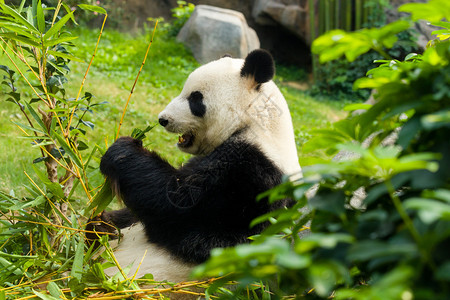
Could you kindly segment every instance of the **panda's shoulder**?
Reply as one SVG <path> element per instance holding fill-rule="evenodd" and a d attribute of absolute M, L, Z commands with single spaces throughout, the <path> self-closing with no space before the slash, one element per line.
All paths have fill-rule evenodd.
<path fill-rule="evenodd" d="M 195 157 L 190 160 L 187 166 L 196 166 L 200 165 L 207 166 L 212 169 L 217 168 L 215 169 L 221 170 L 225 169 L 232 172 L 236 172 L 243 175 L 252 175 L 252 178 L 263 176 L 272 176 L 281 177 L 282 173 L 279 167 L 254 143 L 247 138 L 245 132 L 238 131 L 230 137 L 208 155 L 200 157 Z"/>

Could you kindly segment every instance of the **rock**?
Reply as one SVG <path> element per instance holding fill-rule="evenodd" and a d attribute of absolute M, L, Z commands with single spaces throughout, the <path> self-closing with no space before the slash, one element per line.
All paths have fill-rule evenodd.
<path fill-rule="evenodd" d="M 309 30 L 309 17 L 305 1 L 269 0 L 256 0 L 253 7 L 252 15 L 257 24 L 265 26 L 278 24 L 287 29 L 308 43 L 310 43 Z"/>
<path fill-rule="evenodd" d="M 233 57 L 238 58 L 243 58 L 251 51 L 260 47 L 260 43 L 256 32 L 248 26 L 243 14 L 237 11 L 205 5 L 198 5 L 189 19 L 178 34 L 177 40 L 185 44 L 192 52 L 197 61 L 203 64 L 221 57 L 225 54 L 229 54 Z"/>

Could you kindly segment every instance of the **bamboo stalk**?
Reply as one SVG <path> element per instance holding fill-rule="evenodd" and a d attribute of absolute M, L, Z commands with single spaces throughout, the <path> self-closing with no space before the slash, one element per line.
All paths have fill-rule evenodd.
<path fill-rule="evenodd" d="M 315 18 L 316 14 L 315 5 L 315 1 L 313 0 L 308 0 L 308 5 L 310 21 L 310 41 L 312 45 L 312 43 L 316 37 L 316 27 Z M 312 64 L 313 81 L 317 80 L 317 56 L 312 53 L 311 52 Z"/>
<path fill-rule="evenodd" d="M 320 1 L 318 1 L 318 15 L 319 13 L 318 22 L 319 29 L 318 32 L 318 36 L 319 36 L 325 32 L 325 21 L 324 23 L 325 16 L 324 18 L 325 11 L 325 7 L 324 0 Z"/>
<path fill-rule="evenodd" d="M 361 29 L 362 21 L 362 0 L 355 0 L 355 30 Z"/>
<path fill-rule="evenodd" d="M 331 28 L 331 19 L 330 4 L 330 0 L 322 0 L 321 2 L 325 3 L 324 4 L 324 10 L 325 28 L 325 32 L 329 31 Z"/>
<path fill-rule="evenodd" d="M 352 0 L 345 0 L 346 2 L 346 9 L 345 18 L 346 16 L 345 25 L 345 30 L 347 31 L 351 31 L 352 27 Z"/>
<path fill-rule="evenodd" d="M 338 0 L 329 0 L 329 8 L 328 6 L 329 11 L 330 23 L 330 28 L 329 30 L 335 29 L 336 28 L 335 11 L 335 2 Z"/>
<path fill-rule="evenodd" d="M 341 26 L 341 20 L 340 18 L 341 12 L 340 10 L 341 0 L 335 0 L 335 9 L 334 7 L 335 13 L 335 29 L 339 29 Z"/>
<path fill-rule="evenodd" d="M 366 27 L 370 27 L 371 24 L 369 24 L 369 16 L 371 12 L 372 6 L 373 5 L 377 5 L 374 3 L 367 3 L 367 1 L 363 1 L 363 15 L 362 26 Z"/>
<path fill-rule="evenodd" d="M 108 15 L 106 14 L 103 21 L 97 41 L 96 45 L 94 49 L 94 52 L 88 65 L 87 69 L 83 78 L 76 98 L 75 97 L 75 102 L 78 102 L 86 79 L 91 66 L 94 59 L 95 58 L 99 43 L 102 35 L 106 20 Z M 77 105 L 76 104 L 70 114 L 69 119 L 67 126 L 66 132 L 65 134 L 63 130 L 64 137 L 68 137 L 69 135 L 70 128 L 75 111 L 77 107 Z"/>
<path fill-rule="evenodd" d="M 125 106 L 120 121 L 115 139 L 119 138 L 120 129 L 123 123 L 123 122 L 126 112 L 128 106 L 132 95 L 141 72 L 145 64 L 150 48 L 153 42 L 154 35 L 156 31 L 156 28 L 158 24 L 158 20 L 156 20 L 154 28 L 152 34 L 151 39 L 148 45 L 143 61 L 136 77 L 133 85 L 129 95 Z"/>

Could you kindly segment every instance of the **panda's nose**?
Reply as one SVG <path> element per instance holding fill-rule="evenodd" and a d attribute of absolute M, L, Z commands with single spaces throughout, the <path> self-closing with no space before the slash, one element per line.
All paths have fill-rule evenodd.
<path fill-rule="evenodd" d="M 167 126 L 169 122 L 168 120 L 163 118 L 159 118 L 159 122 L 161 126 L 165 127 Z"/>

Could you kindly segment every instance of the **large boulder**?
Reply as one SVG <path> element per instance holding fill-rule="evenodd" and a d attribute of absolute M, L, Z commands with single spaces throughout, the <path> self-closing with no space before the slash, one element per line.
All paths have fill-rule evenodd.
<path fill-rule="evenodd" d="M 248 26 L 243 14 L 237 11 L 205 5 L 198 5 L 189 19 L 178 34 L 177 40 L 185 44 L 192 52 L 197 61 L 201 63 L 205 63 L 220 58 L 225 54 L 229 54 L 233 57 L 238 58 L 243 58 L 251 51 L 260 47 L 260 43 L 256 32 Z"/>
<path fill-rule="evenodd" d="M 311 41 L 309 31 L 309 19 L 307 3 L 303 0 L 255 0 L 252 12 L 252 15 L 258 25 L 276 25 L 278 24 L 285 28 L 309 44 Z"/>

